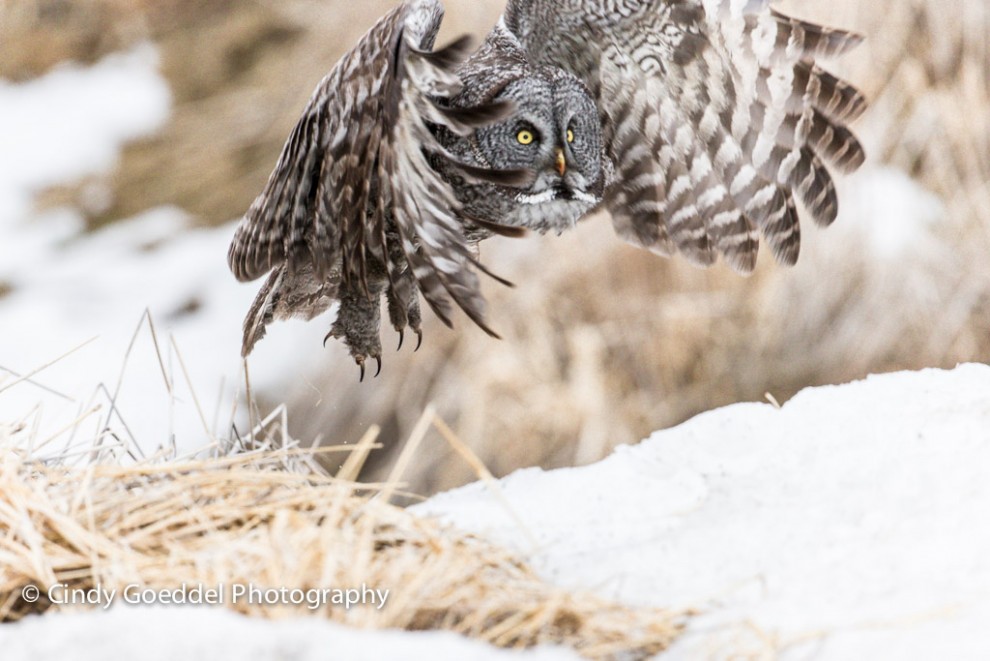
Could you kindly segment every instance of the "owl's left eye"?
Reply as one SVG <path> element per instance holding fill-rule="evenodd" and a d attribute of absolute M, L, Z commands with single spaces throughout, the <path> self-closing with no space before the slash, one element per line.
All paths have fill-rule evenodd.
<path fill-rule="evenodd" d="M 566 135 L 566 139 L 568 143 L 573 143 L 575 139 L 575 135 L 573 130 L 572 129 L 568 129 Z"/>
<path fill-rule="evenodd" d="M 535 140 L 535 136 L 533 132 L 527 129 L 523 129 L 518 132 L 516 137 L 518 142 L 523 145 L 528 145 L 532 144 Z"/>

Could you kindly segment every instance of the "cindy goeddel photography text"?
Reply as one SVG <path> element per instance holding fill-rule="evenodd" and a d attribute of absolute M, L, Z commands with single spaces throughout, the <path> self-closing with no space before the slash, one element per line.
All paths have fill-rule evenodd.
<path fill-rule="evenodd" d="M 74 588 L 64 583 L 57 583 L 46 589 L 35 585 L 28 585 L 22 591 L 22 597 L 28 604 L 45 600 L 57 606 L 96 606 L 106 609 L 119 602 L 134 605 L 158 605 L 303 606 L 310 610 L 317 610 L 327 606 L 347 609 L 360 606 L 381 609 L 386 605 L 391 590 L 371 587 L 363 584 L 359 587 L 341 588 L 312 588 L 264 587 L 248 583 L 186 584 L 173 588 L 154 588 L 135 583 L 111 588 L 100 585 L 88 588 Z"/>

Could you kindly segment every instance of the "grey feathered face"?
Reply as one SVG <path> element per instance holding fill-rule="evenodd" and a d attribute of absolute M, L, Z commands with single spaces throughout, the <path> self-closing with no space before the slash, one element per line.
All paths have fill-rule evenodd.
<path fill-rule="evenodd" d="M 516 106 L 516 113 L 505 121 L 479 129 L 475 137 L 480 156 L 494 169 L 529 169 L 535 176 L 533 183 L 525 189 L 497 187 L 495 194 L 509 199 L 502 201 L 503 223 L 545 231 L 549 229 L 561 230 L 571 226 L 601 200 L 604 188 L 602 131 L 596 106 L 583 84 L 569 74 L 556 70 L 540 75 L 522 77 L 510 83 L 495 97 L 495 101 L 513 101 Z"/>

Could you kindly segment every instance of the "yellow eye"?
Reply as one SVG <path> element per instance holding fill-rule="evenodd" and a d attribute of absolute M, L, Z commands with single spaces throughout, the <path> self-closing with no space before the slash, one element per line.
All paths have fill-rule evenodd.
<path fill-rule="evenodd" d="M 518 132 L 517 137 L 518 142 L 523 145 L 529 145 L 533 143 L 535 139 L 533 132 L 526 130 L 522 130 Z"/>
<path fill-rule="evenodd" d="M 568 129 L 566 134 L 566 138 L 568 143 L 573 143 L 575 139 L 575 135 L 573 131 L 574 130 Z"/>

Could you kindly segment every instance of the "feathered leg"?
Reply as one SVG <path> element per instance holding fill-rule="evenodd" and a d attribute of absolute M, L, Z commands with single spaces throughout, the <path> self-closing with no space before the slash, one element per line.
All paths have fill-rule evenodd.
<path fill-rule="evenodd" d="M 256 297 L 244 322 L 243 332 L 242 356 L 248 356 L 258 341 L 264 337 L 268 325 L 275 320 L 285 320 L 293 317 L 309 320 L 329 310 L 338 295 L 339 272 L 335 269 L 325 278 L 318 277 L 310 265 L 303 265 L 292 271 L 284 262 L 273 270 Z"/>
<path fill-rule="evenodd" d="M 377 363 L 376 377 L 381 370 L 380 311 L 382 293 L 388 280 L 369 278 L 367 292 L 355 281 L 341 287 L 340 307 L 335 321 L 326 339 L 333 337 L 344 340 L 361 371 L 361 380 L 364 380 L 366 359 L 373 358 Z"/>

